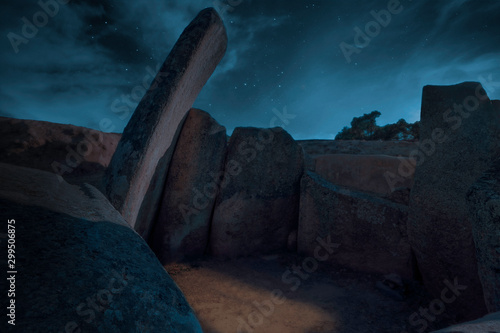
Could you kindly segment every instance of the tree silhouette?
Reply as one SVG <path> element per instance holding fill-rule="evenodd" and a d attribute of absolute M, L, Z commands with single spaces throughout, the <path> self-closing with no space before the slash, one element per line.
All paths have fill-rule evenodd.
<path fill-rule="evenodd" d="M 363 140 L 368 139 L 372 137 L 377 129 L 376 120 L 381 114 L 379 111 L 372 111 L 371 113 L 362 115 L 361 117 L 354 117 L 351 123 L 351 128 L 345 127 L 339 132 L 335 138 L 337 140 L 356 140 L 354 139 Z"/>
<path fill-rule="evenodd" d="M 345 127 L 336 135 L 335 140 L 414 140 L 418 140 L 419 136 L 419 122 L 412 123 L 408 123 L 403 119 L 398 120 L 398 122 L 380 127 L 376 123 L 376 119 L 382 114 L 378 111 L 372 111 L 371 113 L 358 117 L 354 117 L 351 123 L 351 127 Z"/>

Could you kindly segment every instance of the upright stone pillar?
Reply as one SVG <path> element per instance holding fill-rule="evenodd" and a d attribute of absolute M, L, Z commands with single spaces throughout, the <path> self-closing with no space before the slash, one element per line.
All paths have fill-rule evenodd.
<path fill-rule="evenodd" d="M 227 142 L 226 129 L 222 126 L 206 112 L 196 109 L 191 109 L 181 131 L 171 163 L 163 194 L 160 211 L 149 240 L 149 244 L 162 264 L 177 260 L 200 257 L 204 254 L 208 244 L 210 224 L 216 197 L 222 181 Z"/>
<path fill-rule="evenodd" d="M 448 313 L 457 315 L 457 320 L 466 320 L 476 318 L 486 313 L 483 293 L 478 274 L 476 255 L 466 197 L 467 191 L 489 166 L 499 142 L 500 124 L 498 115 L 480 83 L 466 82 L 461 84 L 450 86 L 426 86 L 423 90 L 419 149 L 413 152 L 410 157 L 416 159 L 417 163 L 413 187 L 411 193 L 408 231 L 410 243 L 415 253 L 424 284 L 435 298 L 444 302 Z"/>
<path fill-rule="evenodd" d="M 293 239 L 293 233 L 297 229 L 300 198 L 300 180 L 303 173 L 304 166 L 302 149 L 284 129 L 276 127 L 271 129 L 245 128 L 236 128 L 233 132 L 228 145 L 223 178 L 216 201 L 212 220 L 209 244 L 210 252 L 215 256 L 232 258 L 242 256 L 270 253 L 287 249 L 289 237 Z"/>

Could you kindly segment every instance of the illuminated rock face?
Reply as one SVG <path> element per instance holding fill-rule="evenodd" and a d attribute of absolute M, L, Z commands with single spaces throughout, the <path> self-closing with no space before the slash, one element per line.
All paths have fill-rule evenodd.
<path fill-rule="evenodd" d="M 14 166 L 1 163 L 0 168 L 0 217 L 5 221 L 14 220 L 16 235 L 16 292 L 16 330 L 24 332 L 124 332 L 129 331 L 168 332 L 201 332 L 201 328 L 192 310 L 180 290 L 161 265 L 144 240 L 132 229 L 99 191 L 90 185 L 72 185 L 60 180 L 55 174 L 39 170 Z"/>
<path fill-rule="evenodd" d="M 216 203 L 213 216 L 209 247 L 212 254 L 224 257 L 235 257 L 287 249 L 289 236 L 297 228 L 300 190 L 300 179 L 303 172 L 303 152 L 301 148 L 286 131 L 278 127 L 272 129 L 236 128 L 229 141 L 223 182 Z"/>
<path fill-rule="evenodd" d="M 224 55 L 227 44 L 227 35 L 222 21 L 213 8 L 202 10 L 184 31 L 168 56 L 148 91 L 139 104 L 125 129 L 106 174 L 105 191 L 111 202 L 124 217 L 127 222 L 146 239 L 157 211 L 166 175 L 177 137 L 179 127 L 203 87 Z"/>
<path fill-rule="evenodd" d="M 192 108 L 185 121 L 176 146 L 170 166 L 162 200 L 159 215 L 149 239 L 149 243 L 162 263 L 188 258 L 199 257 L 203 255 L 207 247 L 209 236 L 210 223 L 217 194 L 223 179 L 223 169 L 227 142 L 226 129 L 220 125 L 206 112 Z"/>
<path fill-rule="evenodd" d="M 420 144 L 423 152 L 418 158 L 410 200 L 408 232 L 410 243 L 415 253 L 419 268 L 425 285 L 434 297 L 439 297 L 444 287 L 444 282 L 458 280 L 460 285 L 468 286 L 451 306 L 459 319 L 464 320 L 476 318 L 486 313 L 481 284 L 478 275 L 476 253 L 472 232 L 472 222 L 467 208 L 466 194 L 470 187 L 490 167 L 492 158 L 497 155 L 500 129 L 500 121 L 499 112 L 493 106 L 480 84 L 471 81 L 452 86 L 426 86 L 423 90 L 420 136 Z"/>

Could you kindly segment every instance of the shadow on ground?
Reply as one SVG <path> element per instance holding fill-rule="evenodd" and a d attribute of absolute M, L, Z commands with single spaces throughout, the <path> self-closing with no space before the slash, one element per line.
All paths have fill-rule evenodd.
<path fill-rule="evenodd" d="M 231 260 L 225 260 L 210 258 L 189 262 L 168 264 L 165 267 L 184 293 L 199 319 L 205 333 L 269 332 L 318 333 L 326 332 L 339 333 L 355 333 L 374 332 L 397 333 L 429 332 L 434 329 L 448 326 L 451 322 L 446 312 L 432 321 L 428 320 L 416 322 L 414 317 L 413 326 L 409 319 L 412 314 L 420 311 L 420 307 L 428 308 L 430 300 L 419 284 L 414 282 L 406 283 L 405 300 L 398 300 L 374 287 L 377 282 L 383 280 L 382 275 L 371 275 L 355 272 L 343 267 L 334 267 L 326 263 L 320 263 L 317 269 L 311 273 L 306 273 L 303 269 L 299 275 L 291 273 L 294 265 L 301 265 L 305 257 L 289 254 L 282 254 L 255 258 L 243 258 Z"/>

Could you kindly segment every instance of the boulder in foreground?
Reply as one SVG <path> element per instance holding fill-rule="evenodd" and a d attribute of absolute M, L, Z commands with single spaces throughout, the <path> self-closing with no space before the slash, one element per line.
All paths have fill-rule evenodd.
<path fill-rule="evenodd" d="M 5 221 L 14 220 L 16 235 L 16 321 L 15 330 L 21 332 L 117 332 L 143 331 L 150 332 L 201 332 L 201 328 L 192 310 L 179 289 L 160 264 L 143 239 L 133 231 L 100 192 L 90 185 L 78 186 L 60 182 L 56 175 L 47 172 L 4 164 L 0 164 L 0 216 Z M 6 299 L 1 304 L 6 307 Z"/>

